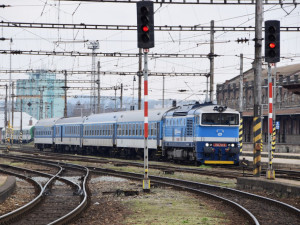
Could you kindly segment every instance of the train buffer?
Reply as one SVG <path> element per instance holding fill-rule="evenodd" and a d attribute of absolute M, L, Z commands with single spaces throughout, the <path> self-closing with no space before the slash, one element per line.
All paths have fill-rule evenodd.
<path fill-rule="evenodd" d="M 245 176 L 244 172 L 247 167 L 248 169 L 249 164 L 249 160 L 246 160 L 244 157 L 243 159 L 240 163 L 241 167 L 242 165 L 243 171 L 243 178 Z"/>

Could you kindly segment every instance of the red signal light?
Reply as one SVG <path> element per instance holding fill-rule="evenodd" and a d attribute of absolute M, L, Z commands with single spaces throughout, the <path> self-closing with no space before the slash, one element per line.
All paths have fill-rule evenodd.
<path fill-rule="evenodd" d="M 143 26 L 142 29 L 144 32 L 148 32 L 149 31 L 149 27 L 147 26 Z"/>
<path fill-rule="evenodd" d="M 275 49 L 276 45 L 275 43 L 271 43 L 270 42 L 269 47 L 273 49 L 274 47 Z"/>

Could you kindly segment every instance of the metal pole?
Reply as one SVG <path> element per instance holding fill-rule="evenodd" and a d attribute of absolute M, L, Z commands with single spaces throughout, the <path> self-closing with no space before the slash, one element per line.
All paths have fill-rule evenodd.
<path fill-rule="evenodd" d="M 54 103 L 55 102 L 51 101 L 51 118 L 55 117 L 54 116 L 53 111 L 54 113 L 54 111 L 53 107 Z"/>
<path fill-rule="evenodd" d="M 240 119 L 239 134 L 240 152 L 241 153 L 242 153 L 243 143 L 243 120 L 242 116 L 243 110 L 243 54 L 240 54 L 240 72 L 239 89 L 239 95 L 240 95 L 239 99 L 239 103 Z"/>
<path fill-rule="evenodd" d="M 67 71 L 65 71 L 64 76 L 65 76 L 64 89 L 64 117 L 67 118 Z"/>
<path fill-rule="evenodd" d="M 274 74 L 273 89 L 273 100 L 274 98 L 273 107 L 273 115 L 274 125 L 276 121 L 276 100 L 277 102 L 276 94 L 277 94 L 276 90 L 277 74 L 277 66 L 275 62 L 274 64 Z"/>
<path fill-rule="evenodd" d="M 271 72 L 271 66 L 269 62 L 268 64 L 268 94 L 269 92 L 268 105 L 268 167 L 267 171 L 266 176 L 268 179 L 275 179 L 275 171 L 273 170 L 272 161 L 272 142 L 273 124 L 273 88 Z"/>
<path fill-rule="evenodd" d="M 253 129 L 253 176 L 259 177 L 261 173 L 261 144 L 262 140 L 261 119 L 261 85 L 262 63 L 262 23 L 263 7 L 262 0 L 256 0 L 255 21 L 255 50 L 254 73 L 254 106 Z"/>
<path fill-rule="evenodd" d="M 214 86 L 214 20 L 212 20 L 211 23 L 210 40 L 210 52 L 209 56 L 210 64 L 210 101 L 213 102 Z"/>
<path fill-rule="evenodd" d="M 113 111 L 116 111 L 116 92 L 117 88 L 118 87 L 114 86 L 115 96 L 115 100 L 114 98 L 115 102 L 115 110 Z"/>
<path fill-rule="evenodd" d="M 163 87 L 162 100 L 162 108 L 164 108 L 165 96 L 165 76 L 163 76 Z"/>
<path fill-rule="evenodd" d="M 98 96 L 97 100 L 98 100 L 97 104 L 98 108 L 97 106 L 97 112 L 100 113 L 100 62 L 99 60 L 97 65 L 98 71 L 97 75 L 98 73 L 98 78 L 97 82 L 98 86 Z"/>
<path fill-rule="evenodd" d="M 138 79 L 138 110 L 141 110 L 141 94 L 142 78 L 142 72 L 143 74 L 142 67 L 142 50 L 140 47 L 139 52 L 139 64 Z"/>
<path fill-rule="evenodd" d="M 42 118 L 43 110 L 43 96 L 44 86 L 40 88 L 40 105 L 39 116 L 39 120 L 43 119 Z"/>
<path fill-rule="evenodd" d="M 143 188 L 144 192 L 150 192 L 150 181 L 148 175 L 148 55 L 149 49 L 144 49 L 144 173 Z"/>
<path fill-rule="evenodd" d="M 11 74 L 12 66 L 12 54 L 10 54 L 10 65 L 9 80 L 9 89 L 8 104 L 8 126 L 12 125 L 10 124 L 11 120 L 11 105 L 12 89 L 12 76 L 11 78 L 12 72 Z M 12 39 L 10 39 L 10 52 L 12 48 Z"/>
<path fill-rule="evenodd" d="M 273 158 L 274 152 L 276 148 L 276 108 L 277 96 L 276 92 L 277 93 L 276 87 L 277 79 L 277 69 L 276 64 L 275 62 L 274 71 L 274 78 L 273 99 L 274 104 L 273 105 L 273 126 L 272 143 L 272 160 Z M 279 89 L 278 92 L 279 94 Z"/>
<path fill-rule="evenodd" d="M 21 113 L 20 118 L 20 134 L 19 135 L 20 145 L 22 145 L 23 132 L 22 128 L 23 130 L 22 124 L 22 120 L 23 114 L 22 116 L 23 112 L 23 106 L 22 108 L 23 104 L 23 100 L 21 98 L 20 102 L 21 106 L 20 115 Z"/>
<path fill-rule="evenodd" d="M 6 91 L 5 104 L 5 125 L 4 123 L 5 130 L 8 124 L 7 111 L 8 111 L 7 108 L 8 106 L 7 105 L 8 91 L 8 86 L 6 83 L 5 87 Z"/>
<path fill-rule="evenodd" d="M 123 103 L 123 83 L 121 83 L 121 87 L 120 100 L 120 107 L 122 111 Z"/>
<path fill-rule="evenodd" d="M 14 126 L 14 82 L 12 82 L 12 88 L 11 92 L 12 92 L 11 96 L 12 102 L 11 106 L 12 114 L 12 120 L 11 118 L 12 124 L 11 122 L 12 129 Z"/>
<path fill-rule="evenodd" d="M 243 111 L 243 54 L 240 54 L 240 73 L 239 88 L 240 89 L 239 92 L 240 92 L 239 95 L 240 95 L 239 102 L 239 110 L 241 114 Z"/>
<path fill-rule="evenodd" d="M 132 104 L 132 110 L 134 110 L 134 105 L 135 107 L 134 100 L 134 90 L 135 92 L 134 87 L 134 83 L 136 80 L 135 75 L 133 78 L 133 91 Z"/>

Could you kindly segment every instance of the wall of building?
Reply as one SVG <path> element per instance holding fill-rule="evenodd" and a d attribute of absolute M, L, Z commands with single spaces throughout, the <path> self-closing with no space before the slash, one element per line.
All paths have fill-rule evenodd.
<path fill-rule="evenodd" d="M 277 149 L 281 152 L 300 152 L 300 96 L 285 88 L 288 85 L 292 84 L 296 85 L 300 84 L 299 78 L 300 70 L 300 65 L 294 65 L 276 69 L 278 70 L 276 78 L 277 87 L 275 91 L 273 103 L 276 113 L 276 121 L 280 121 L 280 129 L 277 131 L 276 138 L 278 145 Z M 244 130 L 243 142 L 247 145 L 243 148 L 245 149 L 253 150 L 253 117 L 254 91 L 253 70 L 250 70 L 244 73 L 243 84 L 243 106 Z M 218 104 L 226 105 L 239 111 L 239 75 L 231 80 L 225 82 L 225 83 L 217 85 L 217 100 Z M 263 108 L 262 139 L 265 144 L 267 143 L 268 131 L 268 84 L 266 71 L 264 71 L 262 78 L 262 102 Z"/>
<path fill-rule="evenodd" d="M 35 72 L 29 74 L 29 79 L 22 79 L 18 80 L 16 86 L 17 91 L 17 96 L 21 96 L 16 100 L 16 108 L 19 112 L 21 109 L 21 97 L 22 99 L 22 111 L 26 112 L 36 119 L 56 117 L 62 117 L 64 108 L 64 101 L 62 97 L 64 94 L 64 90 L 60 87 L 64 86 L 64 80 L 56 80 L 56 74 L 48 73 L 43 70 L 38 70 Z"/>

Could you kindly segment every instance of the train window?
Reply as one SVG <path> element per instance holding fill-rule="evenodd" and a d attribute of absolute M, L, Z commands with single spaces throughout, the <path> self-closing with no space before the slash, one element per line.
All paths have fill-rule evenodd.
<path fill-rule="evenodd" d="M 132 126 L 133 125 L 129 124 L 129 136 L 131 136 L 131 130 Z"/>
<path fill-rule="evenodd" d="M 117 135 L 120 136 L 120 125 L 118 123 L 117 128 Z"/>
<path fill-rule="evenodd" d="M 206 113 L 202 114 L 202 121 L 201 121 L 203 125 L 238 125 L 239 123 L 239 116 L 238 114 L 222 113 Z"/>
<path fill-rule="evenodd" d="M 154 136 L 158 135 L 157 134 L 157 124 L 155 122 L 154 127 Z"/>
<path fill-rule="evenodd" d="M 151 126 L 149 126 L 149 130 L 150 132 L 149 133 L 151 137 L 153 134 L 153 124 L 152 123 L 148 124 Z"/>

